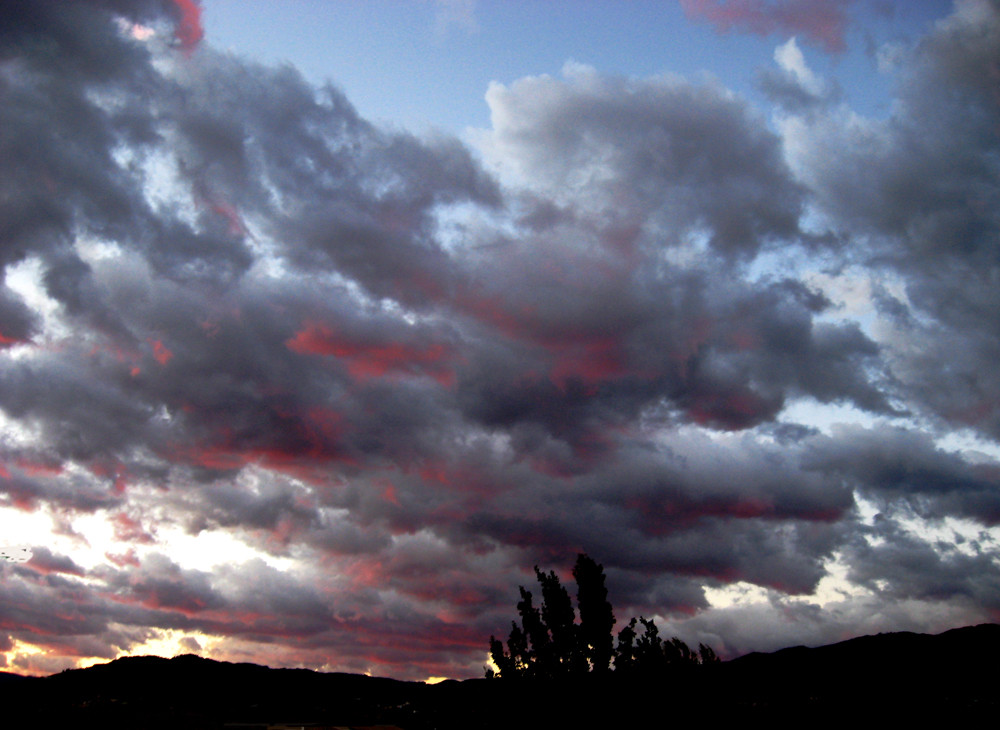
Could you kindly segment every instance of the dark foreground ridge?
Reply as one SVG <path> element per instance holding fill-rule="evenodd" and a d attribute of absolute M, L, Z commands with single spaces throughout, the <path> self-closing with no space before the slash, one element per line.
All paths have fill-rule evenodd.
<path fill-rule="evenodd" d="M 174 658 L 134 657 L 42 678 L 19 678 L 6 674 L 0 692 L 6 727 L 55 727 L 239 729 L 394 726 L 402 729 L 568 727 L 580 722 L 591 727 L 660 727 L 686 721 L 768 720 L 783 725 L 819 719 L 872 719 L 983 719 L 996 716 L 1000 704 L 995 663 L 1000 653 L 1000 625 L 986 624 L 933 635 L 896 633 L 868 636 L 817 648 L 797 647 L 651 678 L 584 676 L 571 681 L 474 679 L 433 685 L 354 675 L 220 662 L 189 655 Z"/>

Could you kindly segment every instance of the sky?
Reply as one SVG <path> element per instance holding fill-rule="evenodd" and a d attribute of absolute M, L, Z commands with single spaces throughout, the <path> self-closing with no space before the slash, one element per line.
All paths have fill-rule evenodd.
<path fill-rule="evenodd" d="M 0 672 L 41 675 L 130 655 L 194 653 L 222 660 L 416 679 L 482 677 L 490 635 L 507 636 L 521 585 L 534 585 L 533 566 L 556 570 L 573 591 L 570 569 L 581 551 L 603 564 L 619 625 L 640 614 L 691 644 L 708 643 L 723 657 L 888 631 L 932 632 L 1000 619 L 1000 182 L 1000 1 L 682 0 L 675 2 L 88 0 L 7 0 L 0 7 Z"/>

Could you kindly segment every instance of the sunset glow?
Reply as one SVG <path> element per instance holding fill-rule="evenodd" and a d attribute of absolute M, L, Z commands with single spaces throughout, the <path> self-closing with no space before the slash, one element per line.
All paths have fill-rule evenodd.
<path fill-rule="evenodd" d="M 37 676 L 139 654 L 182 655 L 427 681 L 482 676 L 489 637 L 508 632 L 521 585 L 534 583 L 534 565 L 566 577 L 582 551 L 603 564 L 618 622 L 654 616 L 662 635 L 710 645 L 723 657 L 888 631 L 934 631 L 1000 619 L 1000 11 L 997 0 L 700 0 L 568 3 L 210 0 L 13 0 L 0 11 L 0 549 L 0 670 Z"/>

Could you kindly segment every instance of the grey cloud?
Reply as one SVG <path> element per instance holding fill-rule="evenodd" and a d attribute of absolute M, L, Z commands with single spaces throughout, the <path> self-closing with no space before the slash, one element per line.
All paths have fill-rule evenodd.
<path fill-rule="evenodd" d="M 268 481 L 256 485 L 252 488 L 245 485 L 227 484 L 215 484 L 211 490 L 199 493 L 209 505 L 200 511 L 203 519 L 225 528 L 237 525 L 250 529 L 274 529 L 282 518 L 308 524 L 317 518 L 315 511 L 296 503 L 294 490 L 286 488 Z"/>
<path fill-rule="evenodd" d="M 28 340 L 37 327 L 37 318 L 34 314 L 25 304 L 18 294 L 10 290 L 6 285 L 0 288 L 0 339 L 0 346 L 7 346 Z"/>
<path fill-rule="evenodd" d="M 904 530 L 892 518 L 882 518 L 876 522 L 865 540 L 858 540 L 847 549 L 850 566 L 849 578 L 858 585 L 866 586 L 878 594 L 900 599 L 944 601 L 957 599 L 987 610 L 995 610 L 1000 603 L 1000 571 L 996 564 L 996 545 L 989 545 L 987 550 L 979 549 L 970 554 L 951 544 L 934 545 Z"/>
<path fill-rule="evenodd" d="M 42 463 L 37 465 L 30 462 L 19 467 L 17 450 L 4 450 L 4 457 L 14 457 L 5 468 L 5 473 L 0 481 L 0 504 L 32 510 L 44 503 L 60 508 L 66 508 L 80 512 L 89 513 L 118 506 L 123 500 L 99 480 L 80 474 L 61 474 L 58 466 Z"/>
<path fill-rule="evenodd" d="M 966 517 L 988 525 L 995 525 L 1000 517 L 1000 486 L 994 470 L 995 462 L 972 464 L 960 456 L 937 447 L 929 435 L 898 428 L 869 429 L 845 427 L 838 428 L 832 439 L 818 439 L 806 447 L 804 462 L 806 469 L 838 474 L 850 480 L 860 493 L 885 504 L 905 502 L 924 517 L 939 518 L 949 515 Z"/>
<path fill-rule="evenodd" d="M 495 127 L 485 142 L 498 167 L 508 167 L 564 200 L 569 193 L 609 211 L 622 208 L 656 231 L 661 240 L 649 245 L 675 245 L 688 236 L 706 231 L 712 248 L 727 256 L 752 254 L 770 240 L 796 238 L 802 195 L 783 164 L 778 143 L 742 101 L 712 86 L 695 86 L 674 78 L 639 81 L 602 77 L 589 68 L 567 66 L 564 80 L 541 77 L 520 80 L 508 88 L 495 84 L 487 95 Z"/>
<path fill-rule="evenodd" d="M 889 601 L 869 595 L 850 598 L 821 605 L 785 599 L 772 595 L 769 601 L 708 609 L 691 618 L 681 617 L 659 622 L 662 634 L 677 635 L 692 646 L 702 642 L 714 647 L 724 657 L 731 658 L 755 651 L 771 652 L 791 646 L 818 646 L 835 643 L 857 635 L 884 633 L 892 631 L 909 631 L 934 634 L 959 626 L 988 622 L 989 614 L 973 605 L 912 600 Z"/>
<path fill-rule="evenodd" d="M 996 307 L 989 240 L 993 178 L 987 90 L 969 70 L 993 53 L 968 24 L 969 4 L 917 49 L 898 116 L 886 123 L 850 121 L 832 101 L 810 105 L 787 149 L 748 103 L 716 85 L 672 79 L 626 80 L 571 66 L 561 79 L 534 77 L 490 90 L 495 128 L 481 139 L 502 184 L 459 141 L 379 128 L 363 120 L 337 88 L 312 89 L 293 68 L 267 68 L 203 47 L 187 58 L 159 40 L 142 45 L 121 31 L 112 14 L 170 25 L 173 3 L 31 3 L 29 14 L 0 31 L 5 91 L 0 138 L 9 195 L 0 196 L 0 263 L 37 265 L 61 338 L 16 294 L 0 289 L 0 335 L 22 341 L 0 350 L 0 406 L 8 420 L 42 442 L 28 449 L 4 442 L 0 494 L 4 506 L 51 508 L 63 534 L 81 512 L 117 519 L 120 557 L 87 573 L 69 557 L 42 550 L 33 564 L 5 570 L 0 615 L 13 636 L 72 655 L 112 656 L 166 627 L 215 634 L 234 657 L 266 647 L 275 660 L 422 676 L 434 671 L 479 673 L 487 635 L 506 627 L 518 584 L 532 581 L 531 566 L 567 568 L 578 550 L 604 562 L 621 612 L 688 616 L 695 636 L 727 636 L 730 648 L 756 647 L 728 612 L 710 606 L 705 589 L 745 581 L 772 590 L 774 605 L 759 609 L 765 644 L 778 642 L 776 611 L 788 610 L 810 628 L 782 634 L 822 638 L 845 626 L 866 626 L 857 602 L 831 623 L 782 597 L 815 590 L 838 554 L 852 561 L 850 580 L 881 595 L 900 625 L 931 625 L 917 604 L 941 603 L 949 616 L 976 616 L 995 604 L 994 545 L 958 551 L 863 521 L 856 497 L 876 503 L 897 528 L 904 512 L 929 521 L 966 517 L 989 527 L 998 521 L 994 462 L 944 451 L 930 435 L 883 427 L 823 432 L 788 420 L 785 409 L 802 398 L 863 409 L 873 418 L 903 417 L 921 409 L 995 433 Z M 875 323 L 844 323 L 829 299 L 755 256 L 761 253 L 892 264 L 910 299 L 886 284 Z M 195 533 L 219 531 L 295 568 L 282 572 L 260 560 L 196 571 L 155 552 L 169 525 Z M 808 206 L 831 216 L 831 235 L 802 234 L 798 218 Z M 954 79 L 961 102 L 921 116 L 941 96 L 934 78 Z M 438 216 L 444 210 L 460 219 L 450 239 Z M 960 415 L 981 404 L 986 416 Z"/>
<path fill-rule="evenodd" d="M 51 573 L 51 572 L 81 576 L 84 574 L 84 570 L 69 557 L 61 555 L 55 554 L 49 549 L 43 546 L 33 548 L 31 562 L 32 567 L 45 573 Z"/>
<path fill-rule="evenodd" d="M 917 316 L 900 318 L 898 304 L 886 308 L 895 329 L 886 334 L 887 356 L 906 396 L 949 426 L 970 426 L 994 438 L 999 425 L 995 405 L 1000 389 L 992 367 L 998 356 L 995 241 L 1000 225 L 997 215 L 1000 172 L 997 161 L 999 105 L 992 79 L 1000 65 L 1000 8 L 986 0 L 956 2 L 954 14 L 938 23 L 930 34 L 908 49 L 906 64 L 900 69 L 900 95 L 891 117 L 884 121 L 853 119 L 842 109 L 800 120 L 802 127 L 789 127 L 793 165 L 815 194 L 832 230 L 868 241 L 870 253 L 852 251 L 850 256 L 893 267 L 905 283 L 907 304 Z"/>
<path fill-rule="evenodd" d="M 0 403 L 7 415 L 37 426 L 54 449 L 67 458 L 88 459 L 96 455 L 107 455 L 128 443 L 134 430 L 139 429 L 151 416 L 149 405 L 131 398 L 121 382 L 115 383 L 96 377 L 88 377 L 87 369 L 62 358 L 42 359 L 8 365 L 1 374 L 4 395 L 0 397 Z"/>
<path fill-rule="evenodd" d="M 972 0 L 956 4 L 956 12 L 911 49 L 902 76 L 899 103 L 887 122 L 864 122 L 853 125 L 837 119 L 826 129 L 820 126 L 813 138 L 817 146 L 803 152 L 818 155 L 809 162 L 821 204 L 835 212 L 835 220 L 880 234 L 898 237 L 901 247 L 897 252 L 900 264 L 919 267 L 941 257 L 945 260 L 984 256 L 983 263 L 989 262 L 987 241 L 997 224 L 990 201 L 996 192 L 998 171 L 988 150 L 996 149 L 995 121 L 998 107 L 989 79 L 989 69 L 997 65 L 998 10 L 989 0 Z M 843 155 L 820 158 L 835 143 L 842 144 Z M 840 140 L 831 139 L 831 134 L 844 134 Z M 870 174 L 859 174 L 865 165 Z"/>
<path fill-rule="evenodd" d="M 802 114 L 814 109 L 821 108 L 836 101 L 839 95 L 835 90 L 827 90 L 820 92 L 805 87 L 795 75 L 784 69 L 764 68 L 758 71 L 756 82 L 757 87 L 770 100 L 778 106 L 791 113 Z"/>

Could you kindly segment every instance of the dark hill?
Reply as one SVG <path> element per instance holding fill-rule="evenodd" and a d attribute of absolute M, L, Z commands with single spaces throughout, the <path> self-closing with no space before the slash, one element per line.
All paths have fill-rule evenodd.
<path fill-rule="evenodd" d="M 903 632 L 865 636 L 817 648 L 794 647 L 767 654 L 750 654 L 726 663 L 725 684 L 731 693 L 731 702 L 739 705 L 750 704 L 769 711 L 805 704 L 837 713 L 858 709 L 873 710 L 889 715 L 901 714 L 914 718 L 955 713 L 961 716 L 980 715 L 1000 709 L 995 661 L 1000 654 L 1000 625 L 986 624 L 931 635 Z"/>
<path fill-rule="evenodd" d="M 571 682 L 542 683 L 477 679 L 430 686 L 387 679 L 219 662 L 189 655 L 174 658 L 134 657 L 42 678 L 12 678 L 0 683 L 6 725 L 48 727 L 157 728 L 266 728 L 269 724 L 294 723 L 299 727 L 394 725 L 404 729 L 447 728 L 569 727 L 573 725 L 657 727 L 682 722 L 765 720 L 782 725 L 802 722 L 868 719 L 969 720 L 995 716 L 999 709 L 995 662 L 1000 653 L 1000 626 L 989 624 L 950 631 L 936 636 L 907 633 L 868 636 L 817 648 L 795 647 L 768 654 L 751 654 L 726 663 L 640 680 L 585 678 Z"/>

